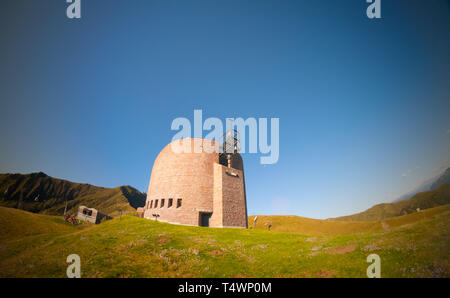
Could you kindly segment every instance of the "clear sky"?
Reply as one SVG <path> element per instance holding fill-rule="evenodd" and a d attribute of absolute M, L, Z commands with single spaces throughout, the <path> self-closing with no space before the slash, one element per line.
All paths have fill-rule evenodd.
<path fill-rule="evenodd" d="M 280 158 L 278 164 L 265 166 L 259 164 L 259 155 L 244 155 L 249 214 L 290 214 L 318 218 L 324 218 L 355 213 L 381 202 L 388 202 L 410 190 L 450 163 L 450 1 L 382 0 L 382 19 L 370 20 L 365 16 L 366 0 L 311 0 L 307 1 L 265 0 L 184 0 L 172 1 L 82 0 L 82 19 L 70 21 L 65 14 L 65 0 L 15 0 L 0 2 L 0 171 L 25 173 L 41 171 L 55 177 L 109 187 L 129 184 L 146 192 L 154 159 L 175 133 L 169 129 L 175 117 L 193 118 L 193 109 L 203 109 L 203 117 L 280 117 Z"/>

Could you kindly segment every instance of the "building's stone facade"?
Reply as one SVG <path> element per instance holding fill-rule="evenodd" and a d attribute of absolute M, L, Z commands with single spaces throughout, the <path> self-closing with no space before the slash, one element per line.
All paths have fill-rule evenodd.
<path fill-rule="evenodd" d="M 230 167 L 219 163 L 219 154 L 215 152 L 211 153 L 210 148 L 216 148 L 217 144 L 213 141 L 200 139 L 186 139 L 184 140 L 177 140 L 175 145 L 186 145 L 190 147 L 190 152 L 175 153 L 172 149 L 172 143 L 166 146 L 160 153 L 155 161 L 152 171 L 144 213 L 145 218 L 177 224 L 198 226 L 205 225 L 204 217 L 209 217 L 209 227 L 232 227 L 247 228 L 247 213 L 243 163 L 241 156 L 237 153 L 233 154 Z M 200 152 L 199 148 L 203 149 L 201 153 L 194 152 Z"/>

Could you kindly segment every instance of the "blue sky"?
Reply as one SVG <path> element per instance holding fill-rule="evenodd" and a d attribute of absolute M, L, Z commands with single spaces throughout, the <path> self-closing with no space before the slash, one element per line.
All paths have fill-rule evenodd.
<path fill-rule="evenodd" d="M 27 172 L 44 171 L 51 176 L 108 187 L 128 184 L 146 192 L 154 159 L 175 133 L 169 126 L 176 117 L 193 118 L 193 109 L 203 109 L 203 118 L 212 117 L 276 117 L 280 118 L 280 158 L 278 164 L 266 166 L 259 164 L 259 155 L 244 154 L 249 214 L 294 214 L 309 217 L 324 218 L 355 213 L 381 202 L 389 202 L 437 173 L 450 162 L 450 1 L 382 1 L 382 20 L 370 20 L 365 16 L 366 2 L 362 0 L 258 1 L 234 0 L 222 1 L 82 0 L 82 19 L 70 20 L 65 16 L 66 1 L 16 0 L 0 3 L 0 172 Z"/>

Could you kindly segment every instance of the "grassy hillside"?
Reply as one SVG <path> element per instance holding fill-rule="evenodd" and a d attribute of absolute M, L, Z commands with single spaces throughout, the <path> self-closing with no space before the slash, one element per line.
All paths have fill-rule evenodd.
<path fill-rule="evenodd" d="M 114 188 L 107 188 L 99 187 L 87 184 L 76 183 L 64 180 L 53 178 L 43 173 L 34 173 L 26 175 L 14 174 L 0 174 L 0 206 L 18 208 L 21 195 L 23 196 L 22 205 L 22 209 L 32 212 L 57 215 L 63 215 L 66 199 L 68 203 L 68 212 L 75 213 L 79 205 L 85 205 L 91 207 L 96 208 L 102 212 L 114 215 L 119 213 L 119 209 L 125 212 L 132 212 L 136 208 L 145 205 L 145 195 L 130 186 L 125 186 Z"/>
<path fill-rule="evenodd" d="M 376 253 L 381 257 L 382 277 L 450 277 L 450 206 L 441 206 L 416 214 L 406 215 L 390 229 L 339 235 L 327 221 L 314 222 L 318 235 L 307 235 L 250 229 L 220 229 L 171 225 L 130 216 L 119 218 L 97 225 L 69 226 L 54 217 L 27 213 L 23 211 L 0 207 L 2 231 L 0 245 L 0 277 L 64 277 L 67 268 L 66 257 L 70 254 L 80 255 L 82 277 L 366 277 L 366 259 L 369 254 Z M 20 221 L 32 222 L 26 233 L 21 233 L 22 227 L 14 227 Z"/>
<path fill-rule="evenodd" d="M 75 226 L 65 224 L 64 220 L 60 217 L 56 217 L 52 216 L 35 214 L 20 210 L 9 208 L 0 207 L 0 242 L 9 241 L 16 241 L 30 236 L 69 233 L 75 231 Z"/>
<path fill-rule="evenodd" d="M 446 183 L 434 190 L 419 193 L 415 195 L 410 199 L 388 204 L 382 204 L 376 205 L 365 211 L 357 214 L 335 218 L 334 220 L 343 221 L 372 221 L 390 218 L 412 213 L 417 212 L 417 208 L 423 210 L 441 205 L 450 204 L 450 183 Z"/>
<path fill-rule="evenodd" d="M 373 232 L 388 231 L 392 229 L 417 222 L 450 210 L 450 205 L 445 205 L 418 212 L 393 218 L 383 220 L 366 222 L 348 221 L 326 220 L 322 220 L 307 218 L 296 216 L 266 216 L 258 215 L 256 229 L 261 230 L 268 230 L 270 225 L 270 230 L 273 231 L 302 234 L 305 235 L 322 235 L 326 236 Z M 254 216 L 250 216 L 248 222 L 249 228 L 254 228 Z"/>

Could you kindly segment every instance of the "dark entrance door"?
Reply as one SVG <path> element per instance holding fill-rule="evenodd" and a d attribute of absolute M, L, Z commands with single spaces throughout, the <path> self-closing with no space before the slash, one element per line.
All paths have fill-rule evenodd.
<path fill-rule="evenodd" d="M 209 224 L 210 218 L 212 214 L 213 213 L 200 213 L 200 225 L 204 227 L 209 227 Z"/>

